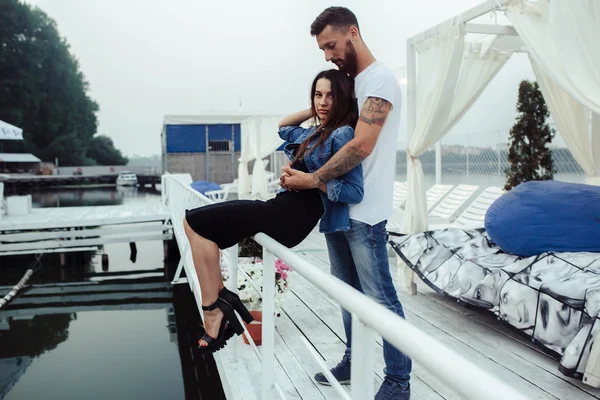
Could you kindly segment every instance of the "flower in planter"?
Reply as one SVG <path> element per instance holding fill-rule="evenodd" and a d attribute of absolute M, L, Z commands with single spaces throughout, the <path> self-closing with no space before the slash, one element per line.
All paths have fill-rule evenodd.
<path fill-rule="evenodd" d="M 288 288 L 288 278 L 290 271 L 291 273 L 291 268 L 280 259 L 277 259 L 275 265 L 275 280 L 277 288 L 276 299 L 276 305 L 278 300 L 278 293 L 280 296 L 280 302 L 284 301 L 283 300 L 283 296 L 285 292 Z"/>
<path fill-rule="evenodd" d="M 285 294 L 289 287 L 289 279 L 291 268 L 278 258 L 275 264 L 275 306 L 279 309 L 283 302 Z M 262 299 L 252 285 L 248 282 L 248 278 L 243 273 L 238 273 L 238 289 L 241 300 L 250 304 L 250 309 L 261 310 Z M 250 257 L 244 258 L 240 257 L 238 266 L 242 268 L 254 283 L 259 287 L 262 293 L 263 265 L 262 260 Z M 227 274 L 228 279 L 227 267 L 222 264 L 221 267 L 224 280 Z"/>

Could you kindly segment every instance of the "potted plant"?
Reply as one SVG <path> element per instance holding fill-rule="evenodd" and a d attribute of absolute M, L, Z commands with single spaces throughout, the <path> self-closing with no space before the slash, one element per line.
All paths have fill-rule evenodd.
<path fill-rule="evenodd" d="M 238 279 L 237 286 L 239 296 L 255 319 L 253 323 L 247 325 L 247 329 L 256 345 L 261 344 L 262 332 L 262 299 L 252 285 L 248 281 L 248 277 L 242 273 L 238 273 Z M 240 243 L 239 260 L 238 266 L 242 268 L 253 282 L 259 287 L 262 293 L 263 273 L 263 263 L 260 257 L 263 249 L 252 239 L 247 239 L 247 241 Z M 289 286 L 289 275 L 292 269 L 281 260 L 277 259 L 275 265 L 275 308 L 279 309 L 284 300 L 285 294 Z M 223 278 L 225 281 L 229 279 L 229 274 L 226 263 L 222 262 L 221 266 Z M 249 343 L 244 333 L 244 343 Z M 278 311 L 277 316 L 280 315 Z"/>

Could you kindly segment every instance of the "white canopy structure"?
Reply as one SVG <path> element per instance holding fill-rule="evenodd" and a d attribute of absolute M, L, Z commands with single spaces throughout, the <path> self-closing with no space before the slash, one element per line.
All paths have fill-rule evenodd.
<path fill-rule="evenodd" d="M 554 120 L 570 151 L 585 173 L 586 183 L 600 185 L 600 46 L 596 43 L 600 34 L 600 1 L 580 0 L 490 0 L 408 40 L 407 86 L 408 90 L 408 197 L 404 217 L 403 232 L 416 233 L 427 229 L 427 210 L 422 168 L 418 157 L 444 136 L 468 110 L 514 52 L 527 52 L 536 77 Z M 471 21 L 490 12 L 503 11 L 513 26 L 476 24 Z M 480 34 L 476 40 L 468 40 L 467 34 Z"/>
<path fill-rule="evenodd" d="M 40 163 L 41 161 L 39 158 L 32 154 L 28 153 L 0 153 L 0 163 Z"/>
<path fill-rule="evenodd" d="M 269 198 L 268 192 L 266 174 L 265 176 L 266 165 L 263 159 L 280 147 L 283 142 L 278 135 L 278 123 L 281 117 L 255 116 L 246 120 L 241 123 L 241 155 L 239 160 L 238 173 L 238 195 L 240 199 L 247 198 L 249 193 L 254 198 L 260 198 L 265 200 Z M 252 173 L 252 182 L 249 181 L 248 166 L 248 162 L 255 160 Z"/>
<path fill-rule="evenodd" d="M 278 115 L 236 114 L 212 112 L 195 115 L 168 115 L 164 116 L 161 135 L 164 148 L 166 137 L 166 125 L 188 125 L 221 124 L 225 123 L 234 124 L 240 124 L 241 130 L 241 151 L 238 169 L 238 195 L 239 199 L 256 198 L 265 200 L 269 198 L 265 169 L 267 164 L 262 160 L 280 147 L 283 142 L 278 135 L 278 123 L 282 117 Z M 248 163 L 257 160 L 254 164 L 252 172 L 252 183 L 249 178 Z"/>
<path fill-rule="evenodd" d="M 0 120 L 0 140 L 23 140 L 23 131 L 22 129 L 12 125 Z"/>
<path fill-rule="evenodd" d="M 585 173 L 587 184 L 600 185 L 600 45 L 596 42 L 600 35 L 600 1 L 590 0 L 490 0 L 407 40 L 407 116 L 408 134 L 407 157 L 408 193 L 403 224 L 403 233 L 418 233 L 428 229 L 427 208 L 422 168 L 419 158 L 428 148 L 440 140 L 468 110 L 513 53 L 527 52 L 536 77 L 553 118 L 570 151 Z M 491 12 L 503 12 L 513 25 L 479 24 L 471 21 Z M 476 34 L 477 38 L 469 40 L 468 34 Z M 415 291 L 412 285 L 408 291 Z"/>

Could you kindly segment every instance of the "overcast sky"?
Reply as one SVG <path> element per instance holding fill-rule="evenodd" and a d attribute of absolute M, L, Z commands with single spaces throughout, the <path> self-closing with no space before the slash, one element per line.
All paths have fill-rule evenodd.
<path fill-rule="evenodd" d="M 326 62 L 309 31 L 310 23 L 328 5 L 344 5 L 354 11 L 358 18 L 363 37 L 376 58 L 395 70 L 406 66 L 406 39 L 478 4 L 482 0 L 360 0 L 332 3 L 314 0 L 240 0 L 236 1 L 180 0 L 26 0 L 38 6 L 57 22 L 60 34 L 66 38 L 90 85 L 90 96 L 99 103 L 99 132 L 113 138 L 116 146 L 129 156 L 160 154 L 160 133 L 164 114 L 193 114 L 217 112 L 286 113 L 297 111 L 308 104 L 309 86 L 318 71 L 335 66 Z M 447 142 L 465 143 L 464 135 L 469 134 L 470 144 L 492 145 L 506 138 L 514 120 L 517 89 L 520 80 L 534 78 L 526 57 L 517 55 L 503 69 L 475 105 L 451 133 Z M 491 17 L 485 16 L 481 22 L 494 22 Z M 401 140 L 406 138 L 402 129 Z"/>

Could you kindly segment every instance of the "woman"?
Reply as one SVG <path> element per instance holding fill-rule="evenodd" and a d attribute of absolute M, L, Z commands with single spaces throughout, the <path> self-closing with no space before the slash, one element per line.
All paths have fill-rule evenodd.
<path fill-rule="evenodd" d="M 184 225 L 190 244 L 195 267 L 201 288 L 204 317 L 205 333 L 199 341 L 199 347 L 201 352 L 213 352 L 221 349 L 233 334 L 242 334 L 243 328 L 235 316 L 234 308 L 248 324 L 253 319 L 236 294 L 224 288 L 220 271 L 219 250 L 231 247 L 243 239 L 262 232 L 288 247 L 296 246 L 307 237 L 320 219 L 320 231 L 324 233 L 350 229 L 348 204 L 361 202 L 363 195 L 362 168 L 358 166 L 344 175 L 314 189 L 302 191 L 282 191 L 273 199 L 265 201 L 238 200 L 213 204 L 186 211 Z M 354 136 L 353 128 L 357 119 L 356 101 L 353 96 L 354 82 L 351 78 L 337 70 L 327 70 L 318 74 L 312 83 L 311 94 L 311 108 L 291 115 L 280 121 L 279 136 L 288 142 L 284 149 L 291 161 L 292 168 L 309 172 L 315 172 L 337 151 Z M 319 125 L 306 129 L 298 125 L 311 118 Z"/>

